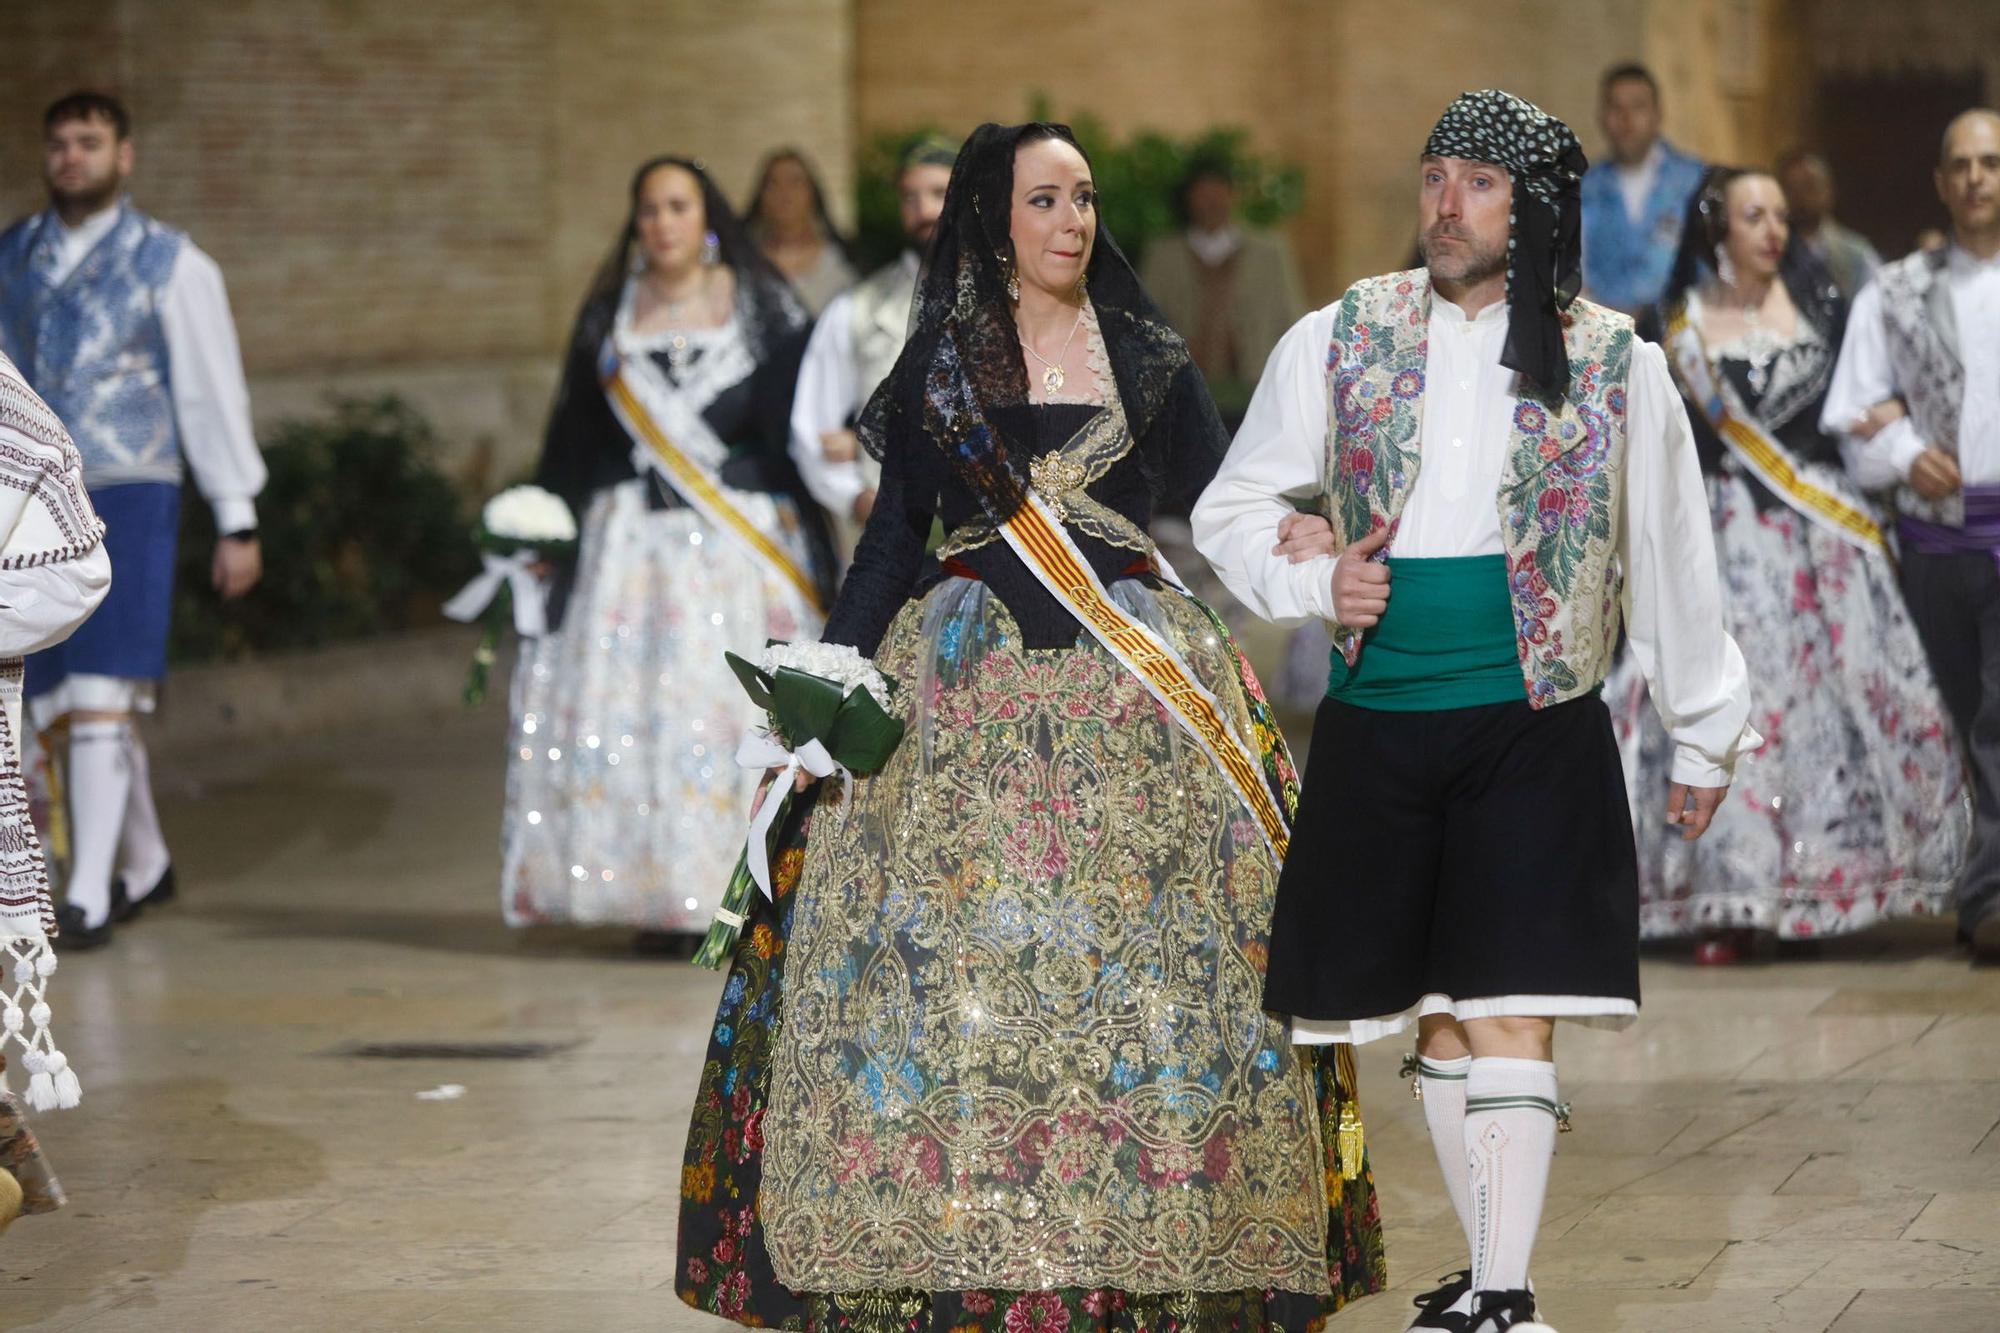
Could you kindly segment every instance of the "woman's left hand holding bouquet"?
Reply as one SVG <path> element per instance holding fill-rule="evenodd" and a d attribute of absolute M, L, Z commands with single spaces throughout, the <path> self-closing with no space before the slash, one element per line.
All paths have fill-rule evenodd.
<path fill-rule="evenodd" d="M 904 724 L 889 709 L 895 698 L 894 685 L 854 648 L 834 643 L 770 644 L 756 664 L 729 653 L 726 658 L 753 702 L 765 711 L 768 725 L 746 735 L 737 753 L 738 763 L 767 772 L 755 799 L 745 851 L 731 877 L 715 921 L 695 960 L 717 968 L 726 963 L 758 891 L 774 899 L 770 862 L 773 838 L 780 835 L 791 800 L 820 779 L 838 774 L 845 780 L 879 771 L 901 739 Z"/>
<path fill-rule="evenodd" d="M 535 638 L 548 631 L 545 589 L 554 558 L 575 552 L 579 536 L 574 516 L 563 499 L 539 487 L 516 486 L 492 498 L 483 509 L 476 540 L 481 552 L 482 571 L 443 607 L 447 618 L 484 625 L 464 694 L 468 707 L 483 701 L 502 626 L 510 617 L 517 632 L 524 638 Z"/>

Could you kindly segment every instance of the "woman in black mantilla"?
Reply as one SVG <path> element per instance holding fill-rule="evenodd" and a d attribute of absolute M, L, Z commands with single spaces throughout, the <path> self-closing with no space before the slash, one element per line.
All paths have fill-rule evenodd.
<path fill-rule="evenodd" d="M 1966 846 L 1970 819 L 1952 729 L 1901 595 L 1876 512 L 1845 475 L 1836 441 L 1818 428 L 1845 320 L 1845 303 L 1830 278 L 1791 233 L 1779 184 L 1766 172 L 1712 167 L 1690 205 L 1679 254 L 1660 313 L 1643 332 L 1663 345 L 1693 429 L 1709 491 L 1727 624 L 1760 688 L 1758 724 L 1766 743 L 1738 767 L 1733 798 L 1700 842 L 1686 842 L 1646 810 L 1636 812 L 1643 937 L 1697 937 L 1701 962 L 1733 962 L 1757 932 L 1798 941 L 1856 931 L 1889 917 L 1943 913 Z M 1648 706 L 1636 662 L 1626 661 L 1606 684 L 1632 792 L 1656 791 L 1671 766 L 1673 747 Z M 1876 407 L 1877 428 L 1894 403 Z"/>
<path fill-rule="evenodd" d="M 689 1304 L 748 1324 L 1055 1333 L 1072 1328 L 1303 1330 L 1384 1281 L 1379 1219 L 1352 1109 L 1351 1062 L 1291 1045 L 1259 997 L 1279 855 L 1249 796 L 1044 584 L 1009 536 L 1032 513 L 1054 513 L 1105 600 L 1152 631 L 1212 696 L 1287 814 L 1297 784 L 1254 677 L 1213 614 L 1170 581 L 1144 531 L 1154 504 L 1201 490 L 1227 443 L 1183 342 L 1160 318 L 1098 220 L 1088 162 L 1062 126 L 980 127 L 959 156 L 905 353 L 866 411 L 858 433 L 883 464 L 883 487 L 825 638 L 867 652 L 901 687 L 907 735 L 883 771 L 848 785 L 825 782 L 775 858 L 776 903 L 758 899 L 728 979 L 694 1114 L 684 1169 L 678 1289 Z M 947 533 L 939 564 L 925 555 L 934 518 Z"/>
<path fill-rule="evenodd" d="M 633 176 L 628 219 L 584 302 L 571 341 L 536 480 L 565 499 L 578 518 L 582 540 L 575 567 L 557 571 L 553 602 L 561 624 L 525 652 L 516 674 L 504 842 L 503 908 L 509 924 L 622 924 L 649 932 L 700 933 L 712 916 L 741 843 L 741 814 L 756 784 L 733 760 L 747 710 L 722 653 L 756 654 L 768 639 L 810 636 L 821 626 L 830 562 L 820 522 L 787 456 L 788 413 L 808 321 L 796 297 L 751 243 L 700 165 L 679 157 L 649 160 Z"/>

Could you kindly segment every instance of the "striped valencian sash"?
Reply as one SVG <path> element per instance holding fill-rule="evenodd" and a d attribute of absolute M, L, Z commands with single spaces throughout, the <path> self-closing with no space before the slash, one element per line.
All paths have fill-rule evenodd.
<path fill-rule="evenodd" d="M 599 368 L 605 396 L 621 425 L 643 451 L 645 459 L 673 491 L 712 524 L 741 540 L 771 571 L 790 583 L 809 606 L 824 614 L 826 608 L 813 575 L 737 507 L 714 469 L 685 448 L 662 425 L 661 418 L 674 415 L 669 404 L 640 384 L 626 360 L 609 354 Z M 674 423 L 680 433 L 704 430 L 698 419 Z"/>
<path fill-rule="evenodd" d="M 1734 390 L 1720 374 L 1682 304 L 1669 319 L 1666 342 L 1683 393 L 1702 413 L 1733 455 L 1754 476 L 1798 513 L 1854 546 L 1877 553 L 1887 553 L 1884 533 L 1875 518 L 1860 501 L 1845 494 L 1839 481 L 1831 477 L 1809 475 L 1826 470 L 1795 462 L 1792 454 L 1741 408 Z"/>
<path fill-rule="evenodd" d="M 1042 497 L 1030 491 L 1014 516 L 999 526 L 1001 535 L 1041 584 L 1071 612 L 1109 653 L 1139 678 L 1148 690 L 1192 736 L 1227 779 L 1253 815 L 1276 860 L 1281 866 L 1289 844 L 1289 825 L 1266 781 L 1258 758 L 1226 719 L 1219 701 L 1163 638 L 1117 605 L 1060 522 L 1054 518 Z"/>

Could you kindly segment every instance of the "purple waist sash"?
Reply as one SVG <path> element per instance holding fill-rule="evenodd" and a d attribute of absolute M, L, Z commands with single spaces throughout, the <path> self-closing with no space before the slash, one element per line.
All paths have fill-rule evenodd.
<path fill-rule="evenodd" d="M 1966 487 L 1963 494 L 1965 519 L 1962 527 L 1954 527 L 1907 516 L 1898 518 L 1898 533 L 1904 548 L 1928 555 L 1945 555 L 1959 553 L 1983 553 L 1991 555 L 2000 563 L 2000 484 Z"/>

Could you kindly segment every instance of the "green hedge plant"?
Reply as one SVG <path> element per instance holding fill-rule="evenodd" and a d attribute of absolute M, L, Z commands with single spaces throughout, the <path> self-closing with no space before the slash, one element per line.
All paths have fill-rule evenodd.
<path fill-rule="evenodd" d="M 1304 176 L 1300 167 L 1254 150 L 1247 129 L 1222 125 L 1185 138 L 1145 129 L 1120 139 L 1093 116 L 1079 113 L 1067 120 L 1092 161 L 1101 196 L 1102 220 L 1136 265 L 1152 240 L 1181 228 L 1174 198 L 1183 179 L 1195 165 L 1212 163 L 1226 168 L 1237 182 L 1240 215 L 1251 226 L 1270 228 L 1297 214 L 1303 206 Z M 868 264 L 887 263 L 903 246 L 895 179 L 896 166 L 905 147 L 921 135 L 962 133 L 939 125 L 929 124 L 875 134 L 859 154 L 857 187 L 858 247 Z M 1037 97 L 1028 113 L 1034 119 L 1055 119 L 1046 100 Z"/>
<path fill-rule="evenodd" d="M 190 664 L 314 646 L 440 623 L 439 606 L 478 569 L 468 503 L 436 466 L 438 440 L 429 422 L 403 400 L 387 397 L 333 399 L 327 418 L 283 422 L 264 441 L 269 480 L 258 504 L 265 576 L 257 588 L 237 602 L 223 603 L 209 581 L 215 533 L 210 509 L 190 485 L 185 492 L 171 646 L 173 660 Z"/>

